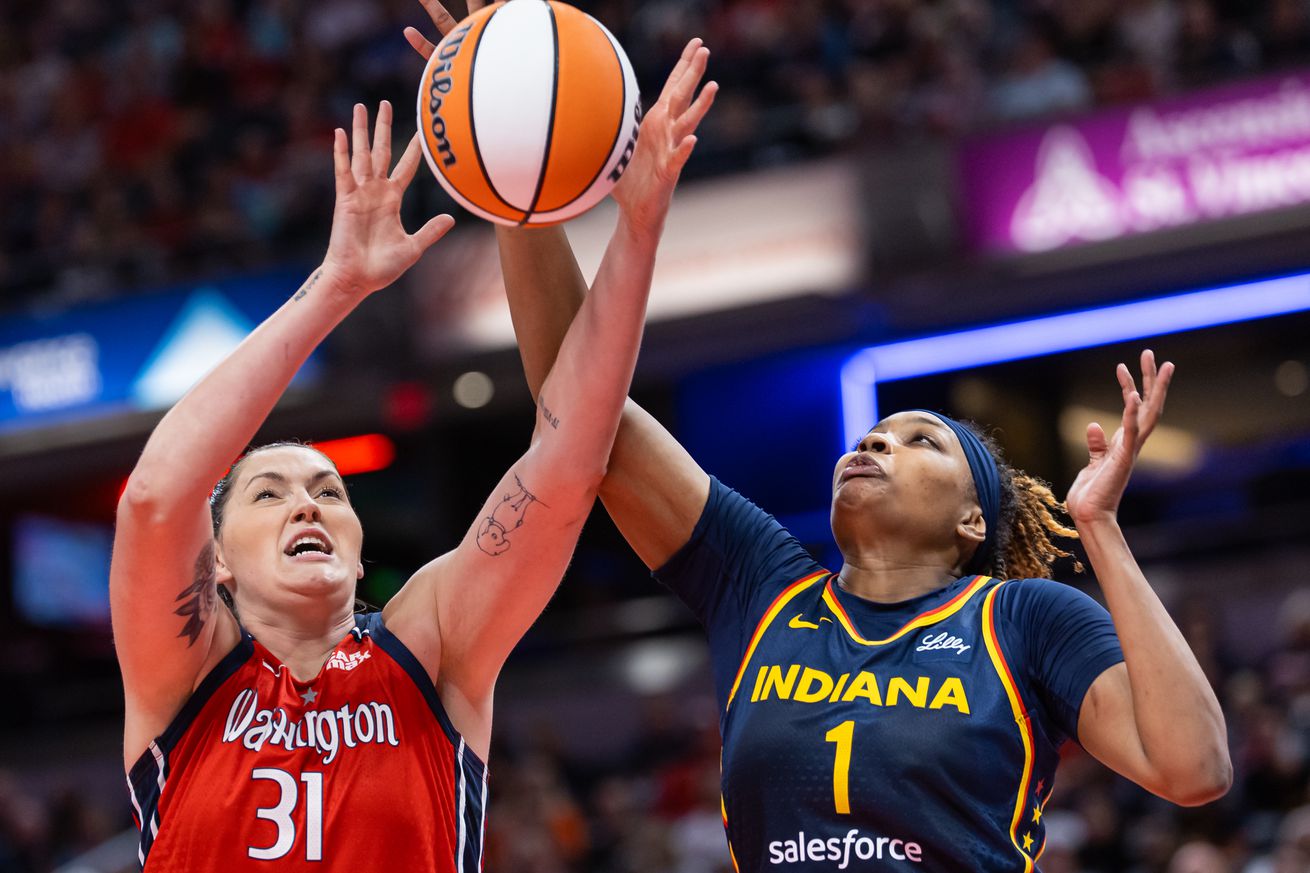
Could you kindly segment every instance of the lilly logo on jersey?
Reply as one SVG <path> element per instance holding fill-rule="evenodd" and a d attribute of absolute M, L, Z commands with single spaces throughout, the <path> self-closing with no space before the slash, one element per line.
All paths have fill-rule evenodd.
<path fill-rule="evenodd" d="M 768 844 L 770 865 L 830 861 L 837 862 L 837 870 L 846 870 L 853 857 L 861 861 L 890 859 L 918 864 L 922 862 L 922 847 L 917 843 L 897 838 L 863 836 L 859 830 L 851 829 L 842 837 L 821 838 L 812 836 L 807 839 L 805 832 L 800 830 L 795 839 L 773 841 Z"/>
<path fill-rule="evenodd" d="M 914 651 L 919 652 L 939 650 L 952 650 L 961 654 L 971 648 L 961 638 L 942 632 L 935 635 L 931 634 L 926 635 Z"/>
<path fill-rule="evenodd" d="M 322 754 L 322 764 L 331 764 L 341 748 L 354 748 L 363 744 L 398 746 L 394 715 L 389 704 L 373 702 L 361 703 L 352 710 L 348 703 L 335 710 L 306 710 L 299 720 L 292 721 L 285 708 L 260 708 L 257 691 L 247 688 L 237 694 L 228 713 L 222 739 L 224 743 L 240 741 L 245 748 L 258 752 L 267 744 L 282 747 L 289 751 L 301 748 L 311 748 Z"/>
<path fill-rule="evenodd" d="M 750 699 L 752 703 L 767 700 L 771 697 L 802 703 L 847 702 L 865 698 L 870 705 L 894 707 L 903 700 L 915 708 L 937 710 L 952 706 L 964 715 L 970 714 L 970 707 L 963 681 L 958 677 L 945 677 L 934 689 L 932 677 L 918 675 L 913 682 L 902 676 L 886 677 L 884 685 L 873 672 L 844 673 L 837 677 L 815 668 L 793 664 L 788 666 L 764 665 L 759 668 Z"/>

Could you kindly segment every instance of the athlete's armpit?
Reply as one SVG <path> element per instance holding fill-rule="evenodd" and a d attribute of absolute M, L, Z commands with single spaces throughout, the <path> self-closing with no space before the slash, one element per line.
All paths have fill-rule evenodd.
<path fill-rule="evenodd" d="M 193 646 L 199 637 L 205 623 L 213 611 L 217 597 L 216 572 L 214 545 L 211 539 L 203 546 L 196 560 L 192 583 L 174 599 L 182 604 L 174 611 L 176 615 L 184 617 L 186 621 L 178 636 L 188 638 L 188 647 Z"/>
<path fill-rule="evenodd" d="M 516 490 L 502 496 L 490 515 L 484 518 L 478 529 L 476 541 L 480 550 L 491 556 L 499 556 L 510 548 L 509 534 L 523 525 L 528 507 L 541 501 L 527 489 L 516 474 L 514 478 L 517 486 Z"/>

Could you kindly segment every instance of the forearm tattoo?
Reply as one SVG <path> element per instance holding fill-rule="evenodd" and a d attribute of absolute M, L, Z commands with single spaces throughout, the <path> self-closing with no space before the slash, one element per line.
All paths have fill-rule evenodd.
<path fill-rule="evenodd" d="M 176 615 L 184 617 L 186 621 L 178 636 L 188 638 L 188 648 L 195 644 L 200 635 L 204 625 L 213 611 L 217 597 L 215 556 L 213 542 L 209 541 L 201 550 L 195 562 L 193 583 L 181 592 L 174 601 L 182 603 L 175 611 Z"/>
<path fill-rule="evenodd" d="M 545 421 L 554 429 L 558 429 L 560 423 L 560 419 L 552 414 L 550 410 L 546 405 L 544 400 L 544 396 L 540 396 L 538 402 L 540 410 Z"/>
<path fill-rule="evenodd" d="M 539 502 L 538 498 L 526 489 L 519 477 L 515 475 L 517 490 L 503 496 L 490 515 L 484 518 L 477 532 L 476 541 L 479 548 L 488 555 L 495 556 L 501 555 L 510 548 L 509 534 L 523 525 L 528 507 L 535 503 Z"/>
<path fill-rule="evenodd" d="M 312 287 L 317 283 L 321 275 L 322 269 L 315 272 L 300 288 L 294 295 L 292 299 L 298 301 L 304 298 Z"/>

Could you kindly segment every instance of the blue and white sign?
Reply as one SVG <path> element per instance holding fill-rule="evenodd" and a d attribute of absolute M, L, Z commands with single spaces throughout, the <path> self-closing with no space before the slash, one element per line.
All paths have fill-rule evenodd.
<path fill-rule="evenodd" d="M 180 288 L 81 307 L 50 317 L 16 317 L 0 320 L 0 433 L 120 413 L 165 408 L 174 402 L 244 339 L 253 328 L 286 300 L 304 279 L 299 273 L 281 272 Z M 297 376 L 298 382 L 312 377 L 313 360 Z"/>

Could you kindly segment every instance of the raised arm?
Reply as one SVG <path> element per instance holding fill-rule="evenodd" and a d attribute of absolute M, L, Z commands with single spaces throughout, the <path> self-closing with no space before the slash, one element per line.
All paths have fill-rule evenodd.
<path fill-rule="evenodd" d="M 432 672 L 451 717 L 477 749 L 485 744 L 489 727 L 491 691 L 503 661 L 557 588 L 605 473 L 637 357 L 656 251 L 674 186 L 695 144 L 694 123 L 684 118 L 696 83 L 690 80 L 670 91 L 648 113 L 627 175 L 636 175 L 590 292 L 565 328 L 557 354 L 537 393 L 536 425 L 530 447 L 502 479 L 457 548 L 420 570 L 383 615 Z M 426 590 L 436 597 L 437 630 L 424 632 Z"/>
<path fill-rule="evenodd" d="M 125 759 L 129 764 L 170 721 L 193 690 L 207 664 L 224 654 L 239 639 L 235 622 L 226 609 L 216 609 L 214 546 L 208 499 L 212 487 L 252 438 L 303 362 L 328 333 L 370 293 L 391 283 L 453 224 L 449 216 L 436 216 L 414 235 L 406 234 L 398 216 L 401 197 L 420 161 L 418 142 L 414 139 L 389 178 L 391 107 L 385 101 L 379 110 L 374 145 L 370 148 L 365 107 L 354 107 L 352 157 L 344 130 L 334 132 L 336 203 L 327 256 L 300 289 L 165 415 L 149 438 L 119 502 L 110 584 L 113 631 L 125 686 L 127 709 Z"/>
<path fill-rule="evenodd" d="M 688 540 L 709 496 L 709 477 L 665 427 L 629 398 L 625 406 L 599 494 L 613 520 L 638 556 L 652 569 L 661 566 Z M 587 286 L 562 228 L 510 228 L 498 226 L 496 230 L 510 310 L 528 383 L 534 399 L 538 398 L 571 322 L 587 297 Z M 679 94 L 679 104 L 671 105 L 680 130 L 693 131 L 712 103 L 718 86 L 709 82 L 695 100 L 691 99 L 705 69 L 709 54 L 698 39 L 690 41 L 667 81 L 660 100 Z M 613 194 L 621 208 L 635 207 L 642 196 L 637 183 L 643 176 L 635 171 L 640 149 Z M 444 33 L 455 23 L 436 0 L 420 0 L 439 31 Z M 427 58 L 434 46 L 411 27 L 405 35 L 415 49 Z M 650 137 L 654 128 L 648 115 L 641 129 L 642 140 Z M 470 0 L 470 12 L 483 4 Z"/>
<path fill-rule="evenodd" d="M 1117 508 L 1138 452 L 1158 421 L 1174 369 L 1168 362 L 1157 371 L 1153 352 L 1145 350 L 1141 359 L 1144 393 L 1139 394 L 1127 366 L 1119 364 L 1118 375 L 1125 407 L 1121 426 L 1109 440 L 1098 424 L 1088 426 L 1089 463 L 1072 485 L 1066 503 L 1106 599 L 1126 661 L 1105 671 L 1089 688 L 1079 715 L 1078 734 L 1083 746 L 1106 765 L 1165 799 L 1184 805 L 1202 804 L 1225 794 L 1232 779 L 1224 717 L 1214 693 L 1183 636 L 1148 583 L 1131 552 L 1117 523 Z"/>

